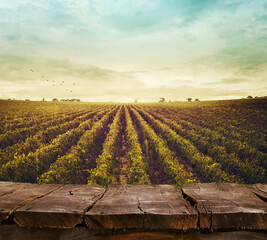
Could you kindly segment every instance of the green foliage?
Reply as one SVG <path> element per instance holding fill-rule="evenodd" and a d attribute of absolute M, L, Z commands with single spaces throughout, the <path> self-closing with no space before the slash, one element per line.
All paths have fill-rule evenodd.
<path fill-rule="evenodd" d="M 239 178 L 239 182 L 243 181 L 247 183 L 262 182 L 267 182 L 266 169 L 267 160 L 265 154 L 248 145 L 247 143 L 243 143 L 237 140 L 230 139 L 225 137 L 220 133 L 214 130 L 209 129 L 201 127 L 184 120 L 179 119 L 179 124 L 175 121 L 173 121 L 174 117 L 167 114 L 166 113 L 164 117 L 162 114 L 158 114 L 153 111 L 149 111 L 152 115 L 164 122 L 179 134 L 184 137 L 190 141 L 201 151 L 206 153 L 219 163 L 224 170 L 235 175 Z"/>
<path fill-rule="evenodd" d="M 139 110 L 140 113 L 142 113 L 155 129 L 166 138 L 169 143 L 174 147 L 181 157 L 185 159 L 189 164 L 194 166 L 194 169 L 200 176 L 205 177 L 206 181 L 227 182 L 230 180 L 230 182 L 236 181 L 235 176 L 228 174 L 221 170 L 221 165 L 208 156 L 206 156 L 202 153 L 188 140 L 179 135 L 168 126 L 160 121 L 156 119 L 151 115 L 142 110 Z"/>
<path fill-rule="evenodd" d="M 118 111 L 111 126 L 108 134 L 103 145 L 103 149 L 102 153 L 96 160 L 96 164 L 97 164 L 96 168 L 92 169 L 90 172 L 90 177 L 88 181 L 88 184 L 97 184 L 105 186 L 114 182 L 113 178 L 116 158 L 116 151 L 121 125 L 120 127 L 120 123 L 122 112 L 122 106 Z"/>
<path fill-rule="evenodd" d="M 91 129 L 84 132 L 82 136 L 77 143 L 77 145 L 73 145 L 71 149 L 69 154 L 61 157 L 58 157 L 54 163 L 50 165 L 48 171 L 43 173 L 38 180 L 39 183 L 83 183 L 84 173 L 88 172 L 85 167 L 90 165 L 90 161 L 94 160 L 90 158 L 90 153 L 93 152 L 94 148 L 97 148 L 98 140 L 104 133 L 112 117 L 116 113 L 116 108 L 114 108 L 106 114 L 106 110 L 99 113 L 96 118 L 94 124 Z M 98 117 L 102 117 L 101 119 L 97 121 Z"/>
<path fill-rule="evenodd" d="M 129 184 L 151 184 L 148 173 L 154 163 L 159 164 L 161 168 L 169 178 L 169 182 L 180 186 L 184 183 L 195 181 L 235 182 L 254 183 L 267 183 L 267 145 L 266 141 L 267 105 L 266 99 L 253 99 L 253 100 L 198 102 L 123 105 L 107 104 L 71 103 L 57 102 L 59 103 L 14 101 L 0 101 L 0 180 L 47 183 L 85 183 L 107 185 L 115 182 L 116 176 L 121 159 L 129 161 L 127 176 Z"/>
<path fill-rule="evenodd" d="M 151 184 L 149 177 L 147 173 L 147 164 L 143 155 L 140 143 L 139 142 L 137 133 L 134 128 L 129 112 L 128 108 L 125 109 L 126 127 L 127 151 L 127 155 L 128 155 L 130 161 L 129 178 L 129 184 Z"/>
<path fill-rule="evenodd" d="M 166 142 L 156 134 L 153 130 L 145 121 L 141 116 L 136 110 L 132 108 L 131 110 L 132 110 L 144 133 L 150 142 L 151 145 L 160 162 L 163 167 L 164 171 L 170 176 L 170 180 L 174 183 L 175 183 L 179 186 L 180 186 L 185 183 L 195 181 L 192 175 L 192 173 L 187 172 L 184 168 L 184 166 L 177 161 L 177 159 L 172 156 L 172 152 L 171 151 L 168 147 Z"/>

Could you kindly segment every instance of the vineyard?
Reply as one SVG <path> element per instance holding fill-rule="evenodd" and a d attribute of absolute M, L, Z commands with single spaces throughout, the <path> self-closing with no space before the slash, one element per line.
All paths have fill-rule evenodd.
<path fill-rule="evenodd" d="M 266 139 L 267 125 L 267 99 L 244 99 L 223 101 L 131 104 L 101 103 L 34 102 L 28 101 L 0 101 L 0 181 L 9 181 L 47 183 L 99 184 L 103 185 L 114 184 L 176 184 L 180 186 L 185 183 L 192 182 L 224 182 L 251 183 L 267 183 L 267 144 Z"/>

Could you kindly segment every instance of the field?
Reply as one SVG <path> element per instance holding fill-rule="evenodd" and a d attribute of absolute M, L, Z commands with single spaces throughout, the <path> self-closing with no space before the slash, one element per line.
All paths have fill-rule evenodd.
<path fill-rule="evenodd" d="M 102 185 L 115 184 L 176 184 L 180 187 L 183 183 L 192 182 L 213 182 L 267 183 L 267 145 L 266 141 L 267 107 L 267 99 L 244 99 L 223 101 L 162 103 L 137 104 L 49 102 L 15 101 L 0 101 L 0 181 L 10 181 L 48 183 L 67 183 L 98 184 Z"/>

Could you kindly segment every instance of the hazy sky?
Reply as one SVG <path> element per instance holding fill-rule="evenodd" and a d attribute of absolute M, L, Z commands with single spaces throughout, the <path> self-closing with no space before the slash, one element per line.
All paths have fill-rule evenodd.
<path fill-rule="evenodd" d="M 136 98 L 140 101 L 157 101 L 161 96 L 169 100 L 184 100 L 188 97 L 204 99 L 217 99 L 267 95 L 267 0 L 37 0 L 0 0 L 0 98 L 34 99 L 69 98 L 79 98 L 86 101 L 132 101 Z"/>

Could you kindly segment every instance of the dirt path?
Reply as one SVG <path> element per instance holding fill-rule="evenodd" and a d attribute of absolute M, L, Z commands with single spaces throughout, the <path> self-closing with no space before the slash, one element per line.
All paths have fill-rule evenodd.
<path fill-rule="evenodd" d="M 149 178 L 152 184 L 168 184 L 169 182 L 169 177 L 164 171 L 158 159 L 157 158 L 156 154 L 153 153 L 153 151 L 150 146 L 149 142 L 150 141 L 146 139 L 144 132 L 143 133 L 142 128 L 136 119 L 136 118 L 132 111 L 130 111 L 134 126 L 137 132 L 139 141 L 141 145 L 142 149 L 142 151 L 147 161 L 148 165 L 148 172 Z"/>
<path fill-rule="evenodd" d="M 128 183 L 129 162 L 126 152 L 126 149 L 125 136 L 126 135 L 122 134 L 121 149 L 121 153 L 119 159 L 118 157 L 117 165 L 115 171 L 115 178 L 118 183 L 118 184 L 125 185 Z"/>
<path fill-rule="evenodd" d="M 119 148 L 117 160 L 115 170 L 115 179 L 118 184 L 125 185 L 128 183 L 129 164 L 129 160 L 127 154 L 126 138 L 125 134 L 126 128 L 125 113 L 124 111 L 121 120 L 121 127 L 120 140 L 119 138 L 120 143 Z"/>
<path fill-rule="evenodd" d="M 146 141 L 145 139 L 144 143 L 146 150 L 146 156 L 148 164 L 148 173 L 152 184 L 169 184 L 169 177 L 164 171 L 156 155 L 154 154 L 152 149 L 150 149 L 147 139 Z"/>

